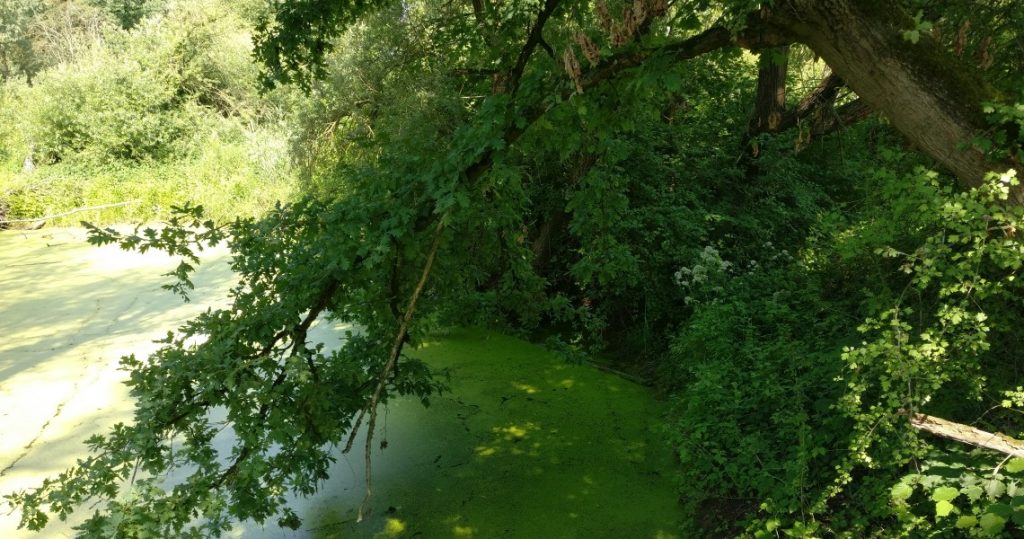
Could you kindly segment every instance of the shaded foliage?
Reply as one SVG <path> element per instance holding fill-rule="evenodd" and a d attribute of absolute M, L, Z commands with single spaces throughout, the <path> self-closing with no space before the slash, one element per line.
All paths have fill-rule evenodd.
<path fill-rule="evenodd" d="M 137 404 L 135 421 L 89 441 L 94 455 L 41 489 L 13 495 L 29 528 L 44 526 L 48 511 L 63 516 L 91 495 L 108 501 L 82 530 L 87 536 L 218 535 L 236 518 L 300 525 L 284 496 L 314 493 L 337 449 L 350 446 L 355 427 L 395 394 L 428 397 L 443 389 L 442 380 L 400 352 L 439 326 L 482 324 L 541 334 L 574 361 L 585 351 L 609 355 L 617 367 L 644 374 L 674 403 L 663 433 L 679 454 L 682 497 L 695 518 L 687 535 L 846 536 L 937 535 L 957 528 L 984 535 L 1014 528 L 1014 492 L 975 496 L 986 460 L 958 466 L 959 476 L 930 479 L 937 463 L 964 456 L 941 442 L 921 438 L 907 424 L 908 413 L 926 411 L 969 423 L 995 398 L 1001 411 L 988 416 L 994 430 L 1014 433 L 1020 422 L 1006 413 L 1022 374 L 1013 348 L 1021 313 L 1016 277 L 1023 251 L 1017 236 L 1022 209 L 1010 201 L 1019 181 L 1004 165 L 1020 158 L 1020 106 L 1010 98 L 977 105 L 993 127 L 968 143 L 991 156 L 995 171 L 980 188 L 967 189 L 938 171 L 877 116 L 834 133 L 814 128 L 837 107 L 817 109 L 786 131 L 750 133 L 758 61 L 726 45 L 767 46 L 750 2 L 641 2 L 383 3 L 306 1 L 277 4 L 257 17 L 255 54 L 262 62 L 264 87 L 297 82 L 307 94 L 283 92 L 260 103 L 248 65 L 220 52 L 238 43 L 224 37 L 244 19 L 198 8 L 133 22 L 135 30 L 118 38 L 143 50 L 134 62 L 110 63 L 103 48 L 85 73 L 61 64 L 40 73 L 28 96 L 32 138 L 49 161 L 147 162 L 186 157 L 224 121 L 274 118 L 274 103 L 296 112 L 291 142 L 307 193 L 258 217 L 215 224 L 191 205 L 167 228 L 126 235 L 94 228 L 93 241 L 184 255 L 171 290 L 187 294 L 195 244 L 228 242 L 239 279 L 229 308 L 208 312 L 168 335 L 161 350 L 148 359 L 124 358 Z M 896 4 L 901 38 L 942 58 L 975 55 L 978 82 L 998 97 L 1019 84 L 1018 26 L 1023 16 L 1014 2 L 991 2 L 964 31 L 971 3 L 907 1 Z M 338 352 L 308 343 L 306 332 L 320 318 L 359 326 Z M 827 73 L 810 51 L 793 46 L 788 85 L 813 89 Z M 732 502 L 746 517 L 709 530 L 696 516 Z M 209 445 L 218 427 L 235 433 L 231 455 L 217 455 Z M 158 475 L 171 467 L 191 471 L 181 484 L 164 486 Z M 850 90 L 835 91 L 830 106 L 854 102 Z M 69 111 L 48 99 L 79 100 Z"/>

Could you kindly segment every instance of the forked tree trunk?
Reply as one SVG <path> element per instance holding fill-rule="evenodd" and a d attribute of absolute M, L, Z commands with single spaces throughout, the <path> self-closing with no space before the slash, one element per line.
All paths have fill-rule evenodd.
<path fill-rule="evenodd" d="M 984 102 L 994 98 L 994 93 L 975 72 L 974 68 L 941 47 L 927 35 L 921 35 L 917 44 L 905 39 L 903 32 L 913 27 L 913 21 L 895 5 L 879 0 L 780 0 L 766 16 L 768 24 L 781 29 L 819 54 L 846 83 L 874 109 L 883 112 L 897 129 L 922 151 L 932 157 L 969 187 L 979 186 L 988 172 L 1010 168 L 1010 164 L 989 162 L 981 152 L 970 147 L 972 139 L 984 133 L 986 126 L 981 107 Z M 1014 192 L 1015 202 L 1024 203 L 1024 191 L 1019 189 Z"/>

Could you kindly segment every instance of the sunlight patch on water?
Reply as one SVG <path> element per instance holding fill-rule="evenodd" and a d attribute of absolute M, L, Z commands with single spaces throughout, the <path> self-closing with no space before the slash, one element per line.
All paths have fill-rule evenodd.
<path fill-rule="evenodd" d="M 519 390 L 528 394 L 537 394 L 540 390 L 536 387 L 531 385 L 518 382 L 512 382 L 511 385 L 518 390 Z"/>
<path fill-rule="evenodd" d="M 386 535 L 393 537 L 405 532 L 407 528 L 407 524 L 401 520 L 396 518 L 388 518 L 385 525 L 384 532 Z"/>
<path fill-rule="evenodd" d="M 453 529 L 453 533 L 455 537 L 461 537 L 469 538 L 474 537 L 475 529 L 469 526 L 460 526 L 456 525 Z"/>

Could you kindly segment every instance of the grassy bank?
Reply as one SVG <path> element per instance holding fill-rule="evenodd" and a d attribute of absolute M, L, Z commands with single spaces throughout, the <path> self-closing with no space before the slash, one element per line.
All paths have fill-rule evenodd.
<path fill-rule="evenodd" d="M 263 167 L 247 155 L 243 148 L 229 146 L 205 153 L 198 158 L 166 163 L 151 163 L 111 166 L 61 164 L 38 168 L 30 172 L 0 172 L 0 207 L 5 207 L 8 220 L 31 220 L 61 214 L 88 207 L 125 204 L 77 213 L 48 220 L 46 226 L 72 226 L 84 220 L 98 224 L 160 220 L 168 216 L 172 205 L 180 205 L 186 202 L 203 205 L 210 216 L 219 221 L 235 217 L 259 215 L 279 201 L 288 201 L 294 194 L 295 182 L 282 165 Z M 12 223 L 12 228 L 31 225 L 32 221 L 26 223 Z"/>

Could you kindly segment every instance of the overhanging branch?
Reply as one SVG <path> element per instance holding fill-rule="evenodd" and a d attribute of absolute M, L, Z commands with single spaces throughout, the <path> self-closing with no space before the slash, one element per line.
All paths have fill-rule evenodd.
<path fill-rule="evenodd" d="M 837 74 L 831 73 L 822 79 L 816 87 L 803 98 L 797 106 L 785 114 L 777 128 L 780 131 L 794 127 L 803 119 L 813 115 L 816 111 L 831 108 L 837 97 L 839 90 L 845 86 L 844 81 Z"/>
<path fill-rule="evenodd" d="M 670 58 L 674 61 L 684 61 L 733 45 L 733 37 L 730 31 L 722 27 L 714 27 L 687 39 L 656 48 L 643 49 L 638 51 L 625 51 L 612 55 L 582 77 L 582 86 L 586 89 L 606 80 L 613 78 L 622 71 L 639 66 L 649 59 L 657 55 Z"/>
<path fill-rule="evenodd" d="M 526 66 L 536 47 L 544 42 L 543 37 L 543 30 L 547 22 L 559 5 L 560 0 L 546 0 L 542 9 L 528 35 L 527 40 L 520 52 L 510 73 L 508 83 L 509 92 L 514 97 L 518 91 L 519 83 Z"/>

